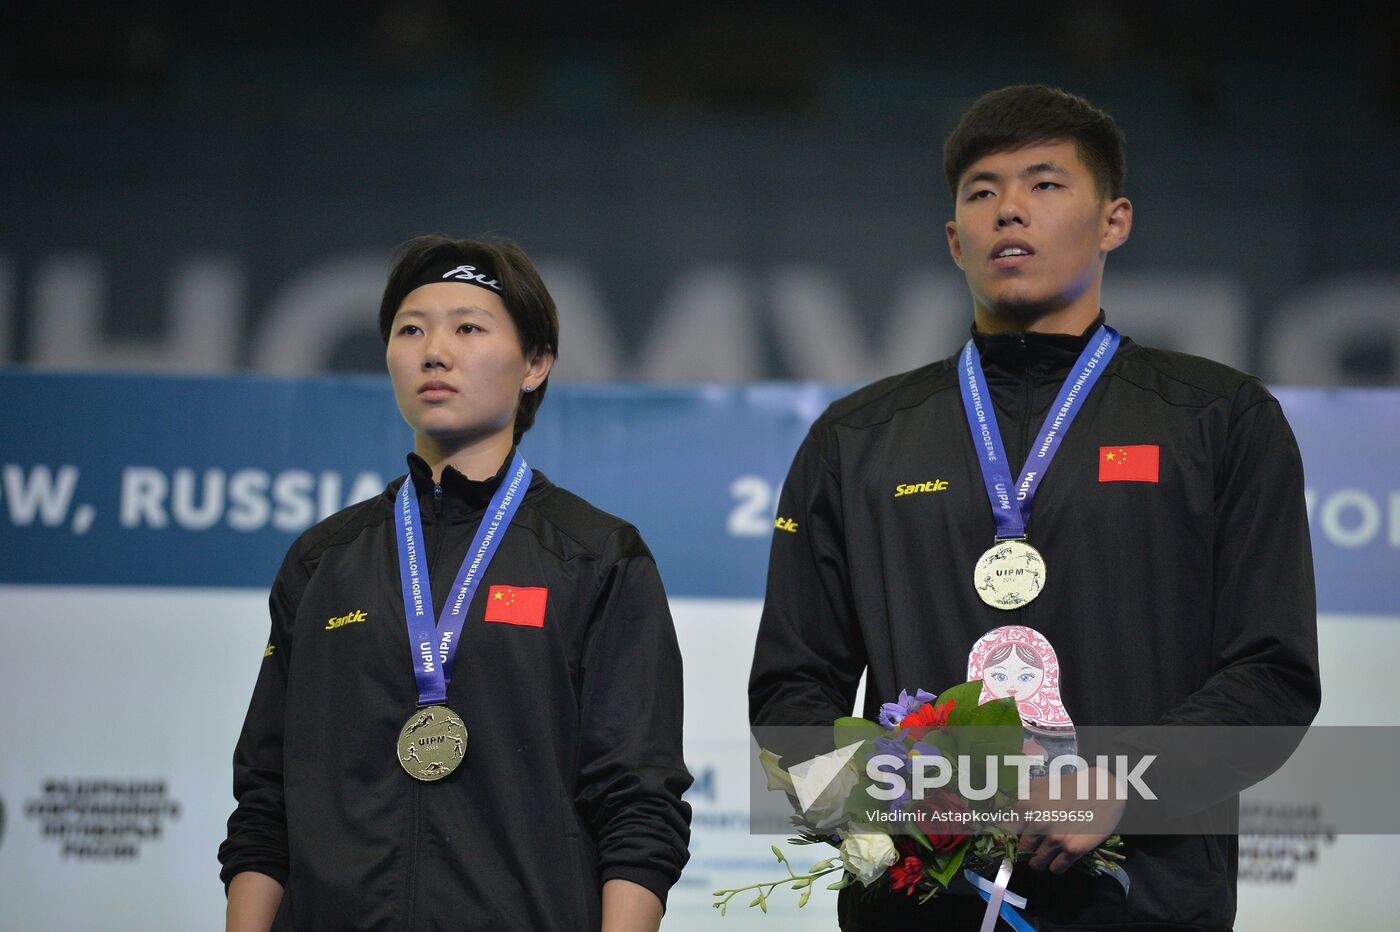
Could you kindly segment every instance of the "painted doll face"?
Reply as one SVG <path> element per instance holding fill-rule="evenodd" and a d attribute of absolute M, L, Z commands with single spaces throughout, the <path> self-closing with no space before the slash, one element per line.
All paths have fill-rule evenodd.
<path fill-rule="evenodd" d="M 1044 671 L 1028 664 L 1013 653 L 1001 662 L 987 667 L 984 672 L 983 681 L 988 691 L 993 697 L 998 699 L 1010 697 L 1019 701 L 1028 698 L 1038 690 L 1044 678 Z"/>

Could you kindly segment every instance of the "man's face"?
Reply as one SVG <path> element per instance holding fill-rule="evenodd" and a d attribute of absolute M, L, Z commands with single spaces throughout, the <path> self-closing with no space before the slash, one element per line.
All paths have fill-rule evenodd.
<path fill-rule="evenodd" d="M 953 259 L 964 271 L 977 308 L 1010 323 L 1027 323 L 1070 308 L 1096 314 L 1104 256 L 1126 240 L 1131 220 L 1131 206 L 1124 197 L 1108 202 L 1100 197 L 1093 174 L 1082 162 L 1073 141 L 1042 143 L 1013 151 L 988 154 L 970 165 L 959 180 L 954 219 L 945 227 Z"/>
<path fill-rule="evenodd" d="M 464 283 L 446 282 L 424 285 L 407 294 L 392 322 L 386 360 L 398 407 L 415 432 L 443 443 L 468 441 L 512 428 L 523 384 L 539 384 L 549 367 L 525 360 L 517 330 L 501 298 L 492 291 Z"/>

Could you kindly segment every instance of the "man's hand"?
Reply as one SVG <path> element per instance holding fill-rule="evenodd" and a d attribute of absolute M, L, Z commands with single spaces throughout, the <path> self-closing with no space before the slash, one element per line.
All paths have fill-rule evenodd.
<path fill-rule="evenodd" d="M 1031 854 L 1029 866 L 1038 872 L 1047 869 L 1056 874 L 1064 873 L 1081 857 L 1092 852 L 1114 832 L 1123 814 L 1126 801 L 1114 798 L 1097 799 L 1095 789 L 1100 778 L 1099 768 L 1088 768 L 1085 794 L 1079 793 L 1079 774 L 1065 773 L 1060 782 L 1060 800 L 1050 799 L 1050 782 L 1048 778 L 1035 778 L 1030 780 L 1030 797 L 1017 803 L 1015 808 L 1023 817 L 1025 826 L 1018 842 L 1018 850 Z M 1107 772 L 1108 797 L 1115 796 L 1116 776 Z"/>

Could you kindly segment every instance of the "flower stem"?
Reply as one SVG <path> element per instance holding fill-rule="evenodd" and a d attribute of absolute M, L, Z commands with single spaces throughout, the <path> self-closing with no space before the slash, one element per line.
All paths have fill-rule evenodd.
<path fill-rule="evenodd" d="M 802 889 L 803 893 L 799 905 L 805 905 L 814 881 L 831 873 L 845 870 L 844 865 L 839 863 L 822 870 L 799 874 L 795 873 L 785 859 L 784 862 L 790 876 L 778 880 L 759 882 L 738 888 L 717 890 L 711 895 L 722 898 L 710 904 L 715 908 L 719 909 L 722 915 L 726 915 L 728 906 L 733 898 L 741 893 L 756 891 L 756 896 L 749 906 L 758 906 L 767 912 L 767 899 L 778 887 L 791 884 L 794 891 Z"/>

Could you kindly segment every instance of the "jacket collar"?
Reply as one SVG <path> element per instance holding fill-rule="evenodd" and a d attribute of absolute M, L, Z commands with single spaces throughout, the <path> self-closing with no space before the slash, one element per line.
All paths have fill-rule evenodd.
<path fill-rule="evenodd" d="M 435 484 L 430 466 L 414 452 L 407 455 L 409 475 L 413 480 L 423 515 L 438 514 L 435 498 L 435 485 L 440 486 L 442 494 L 441 515 L 448 517 L 480 512 L 486 508 L 495 492 L 504 479 L 515 452 L 513 447 L 494 476 L 484 480 L 472 480 L 450 465 L 444 467 L 440 481 Z M 541 478 L 537 472 L 532 486 L 538 484 Z"/>
<path fill-rule="evenodd" d="M 973 324 L 971 333 L 983 367 L 990 377 L 993 373 L 1012 374 L 1032 373 L 1050 375 L 1065 375 L 1100 325 L 1105 322 L 1105 314 L 1101 309 L 1098 316 L 1083 333 L 1077 335 L 1056 333 L 1018 332 L 991 334 L 980 333 Z"/>

